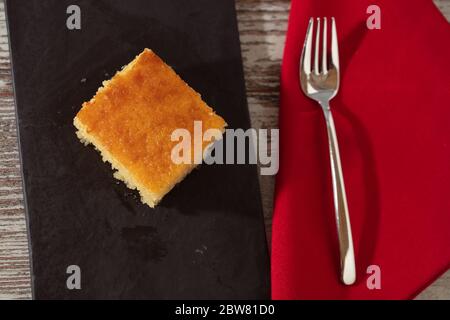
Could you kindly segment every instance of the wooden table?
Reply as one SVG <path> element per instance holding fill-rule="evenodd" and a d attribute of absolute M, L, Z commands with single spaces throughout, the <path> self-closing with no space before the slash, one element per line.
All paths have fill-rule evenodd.
<path fill-rule="evenodd" d="M 8 41 L 3 1 L 0 5 L 0 299 L 27 299 L 31 298 L 29 254 L 27 233 L 26 229 L 18 147 Z M 249 106 L 253 128 L 276 128 L 278 121 L 278 107 L 279 75 L 290 4 L 290 0 L 236 0 Z M 269 240 L 271 235 L 272 205 L 274 178 L 269 176 L 262 176 L 260 181 L 267 232 Z M 418 297 L 420 299 L 450 299 L 450 270 Z M 446 17 L 450 20 L 450 0 L 434 0 Z"/>

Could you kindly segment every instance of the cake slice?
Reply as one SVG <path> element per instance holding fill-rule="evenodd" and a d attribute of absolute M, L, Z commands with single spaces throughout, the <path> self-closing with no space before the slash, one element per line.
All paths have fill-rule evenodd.
<path fill-rule="evenodd" d="M 176 164 L 171 159 L 172 148 L 178 143 L 171 140 L 172 132 L 176 129 L 187 129 L 194 140 L 194 121 L 201 121 L 203 133 L 209 129 L 217 129 L 223 132 L 226 125 L 225 121 L 219 116 L 202 100 L 200 95 L 190 87 L 167 65 L 151 50 L 146 49 L 109 81 L 104 81 L 103 85 L 92 99 L 84 104 L 74 119 L 74 123 L 79 139 L 86 144 L 92 144 L 101 154 L 103 161 L 109 162 L 116 171 L 114 175 L 117 179 L 124 181 L 129 188 L 138 190 L 144 203 L 153 207 L 179 182 L 196 166 L 195 162 Z M 212 142 L 202 142 L 203 152 Z"/>

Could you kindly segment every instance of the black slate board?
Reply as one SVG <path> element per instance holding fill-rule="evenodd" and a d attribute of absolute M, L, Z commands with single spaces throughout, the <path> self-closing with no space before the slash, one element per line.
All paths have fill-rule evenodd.
<path fill-rule="evenodd" d="M 256 167 L 251 165 L 203 166 L 192 173 L 168 195 L 154 211 L 139 202 L 138 195 L 113 179 L 110 167 L 101 161 L 98 153 L 91 147 L 85 147 L 76 138 L 72 120 L 83 102 L 91 98 L 101 83 L 130 61 L 145 47 L 153 49 L 168 63 L 224 117 L 231 128 L 247 128 L 250 124 L 246 100 L 234 1 L 230 0 L 80 0 L 6 0 L 11 49 L 27 215 L 31 243 L 33 294 L 35 299 L 114 299 L 118 298 L 167 299 L 257 299 L 269 297 L 269 274 L 267 250 Z M 76 3 L 81 9 L 81 30 L 67 30 L 66 25 L 66 7 Z M 81 290 L 67 290 L 66 285 L 66 267 L 77 264 L 81 269 Z"/>

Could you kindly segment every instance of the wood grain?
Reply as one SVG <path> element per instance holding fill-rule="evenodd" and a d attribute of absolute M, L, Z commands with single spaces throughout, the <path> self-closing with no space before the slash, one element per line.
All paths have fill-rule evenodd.
<path fill-rule="evenodd" d="M 17 139 L 16 122 L 8 42 L 3 1 L 0 5 L 0 299 L 31 299 L 30 273 L 28 243 L 24 207 Z M 276 128 L 278 124 L 278 107 L 279 75 L 290 4 L 290 0 L 237 0 L 236 4 L 249 105 L 253 128 Z M 273 202 L 274 177 L 262 176 L 260 180 L 267 233 L 270 240 Z M 420 295 L 417 299 L 450 299 L 450 270 Z M 450 0 L 434 0 L 447 19 L 450 19 Z"/>

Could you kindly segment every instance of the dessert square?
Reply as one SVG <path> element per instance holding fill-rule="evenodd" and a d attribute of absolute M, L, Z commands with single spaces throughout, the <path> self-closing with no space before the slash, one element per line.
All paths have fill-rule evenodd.
<path fill-rule="evenodd" d="M 83 103 L 82 107 L 74 119 L 74 124 L 77 129 L 77 135 L 83 143 L 93 145 L 101 154 L 103 161 L 110 163 L 115 172 L 114 177 L 124 181 L 129 188 L 138 190 L 144 203 L 153 207 L 198 164 L 194 162 L 177 164 L 173 162 L 171 156 L 172 150 L 177 143 L 170 138 L 175 129 L 187 129 L 194 140 L 194 121 L 201 121 L 203 134 L 207 129 L 217 129 L 223 132 L 226 125 L 225 121 L 219 116 L 202 100 L 200 95 L 190 87 L 166 64 L 152 50 L 146 49 L 109 81 L 104 81 L 102 86 L 90 101 Z M 212 144 L 202 141 L 202 152 Z"/>

